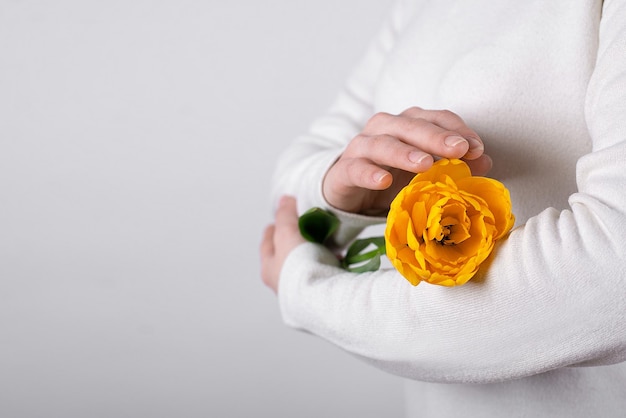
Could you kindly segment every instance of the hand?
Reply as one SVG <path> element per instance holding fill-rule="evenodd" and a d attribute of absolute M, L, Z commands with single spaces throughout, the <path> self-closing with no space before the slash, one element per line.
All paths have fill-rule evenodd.
<path fill-rule="evenodd" d="M 491 167 L 491 159 L 484 153 L 484 145 L 478 134 L 469 128 L 459 116 L 449 111 L 435 111 L 412 107 L 397 115 L 378 113 L 370 119 L 361 133 L 351 140 L 343 154 L 328 171 L 323 182 L 323 193 L 329 204 L 336 208 L 349 212 L 373 215 L 385 215 L 394 196 L 414 177 L 415 173 L 426 171 L 434 163 L 433 156 L 449 158 L 464 158 L 475 175 L 484 175 Z"/>
<path fill-rule="evenodd" d="M 270 225 L 265 229 L 260 247 L 261 265 L 261 274 L 263 282 L 276 293 L 277 293 L 279 279 L 283 264 L 289 253 L 296 247 L 305 241 L 300 233 L 298 225 L 298 217 L 296 205 L 296 201 L 293 197 L 283 196 L 280 201 L 275 217 L 275 224 Z"/>

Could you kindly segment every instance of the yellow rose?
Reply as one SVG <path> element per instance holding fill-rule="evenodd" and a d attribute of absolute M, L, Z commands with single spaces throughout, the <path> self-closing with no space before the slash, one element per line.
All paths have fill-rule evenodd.
<path fill-rule="evenodd" d="M 462 285 L 472 278 L 481 264 L 492 252 L 496 240 L 506 235 L 514 225 L 515 219 L 512 213 L 510 195 L 507 189 L 499 182 L 489 178 L 472 176 L 469 168 L 463 161 L 440 159 L 426 172 L 417 174 L 414 178 L 393 200 L 388 216 L 385 234 L 387 256 L 396 269 L 412 284 L 416 286 L 422 281 L 445 286 Z"/>

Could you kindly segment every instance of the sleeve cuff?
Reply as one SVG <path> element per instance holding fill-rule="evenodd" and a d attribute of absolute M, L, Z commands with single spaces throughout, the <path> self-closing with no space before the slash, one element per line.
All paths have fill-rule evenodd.
<path fill-rule="evenodd" d="M 334 207 L 328 202 L 323 194 L 323 175 L 317 187 L 318 192 L 317 201 L 321 203 L 319 206 L 328 210 L 337 216 L 340 222 L 340 225 L 333 238 L 335 248 L 343 248 L 350 244 L 366 227 L 379 224 L 383 224 L 387 221 L 385 216 L 370 216 L 348 212 L 339 209 Z M 325 173 L 329 168 L 336 160 L 335 158 L 327 167 Z"/>

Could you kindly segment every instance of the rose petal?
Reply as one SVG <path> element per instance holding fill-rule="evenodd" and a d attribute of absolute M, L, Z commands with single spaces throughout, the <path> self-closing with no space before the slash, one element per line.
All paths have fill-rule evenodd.
<path fill-rule="evenodd" d="M 447 176 L 456 181 L 467 177 L 471 177 L 471 172 L 468 166 L 462 160 L 456 160 L 440 159 L 430 169 L 423 173 L 418 173 L 412 182 L 415 181 L 428 181 L 434 183 L 441 180 L 443 176 Z"/>

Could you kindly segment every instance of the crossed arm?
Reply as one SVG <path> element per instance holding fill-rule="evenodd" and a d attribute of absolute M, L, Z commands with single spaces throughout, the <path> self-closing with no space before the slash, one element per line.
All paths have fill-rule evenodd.
<path fill-rule="evenodd" d="M 397 192 L 408 183 L 415 173 L 426 171 L 434 162 L 433 156 L 452 158 L 464 158 L 477 176 L 484 174 L 490 169 L 492 162 L 484 152 L 484 145 L 478 134 L 467 126 L 461 117 L 449 111 L 435 111 L 412 107 L 397 115 L 379 113 L 371 117 L 361 132 L 351 140 L 345 150 L 328 171 L 323 181 L 323 194 L 329 205 L 342 211 L 370 215 L 384 215 Z M 265 229 L 261 245 L 262 278 L 265 284 L 276 292 L 282 266 L 287 255 L 303 241 L 298 230 L 297 222 L 298 218 L 295 199 L 286 196 L 281 199 L 277 210 L 275 223 Z"/>

